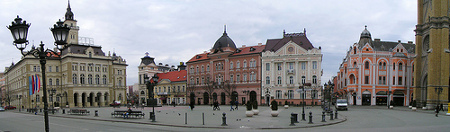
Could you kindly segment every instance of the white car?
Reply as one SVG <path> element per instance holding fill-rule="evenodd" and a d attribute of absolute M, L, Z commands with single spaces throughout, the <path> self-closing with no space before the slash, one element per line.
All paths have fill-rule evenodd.
<path fill-rule="evenodd" d="M 346 99 L 337 99 L 336 101 L 336 105 L 335 106 L 337 110 L 348 110 L 348 103 Z"/>
<path fill-rule="evenodd" d="M 2 107 L 0 107 L 0 111 L 4 111 L 6 110 Z"/>

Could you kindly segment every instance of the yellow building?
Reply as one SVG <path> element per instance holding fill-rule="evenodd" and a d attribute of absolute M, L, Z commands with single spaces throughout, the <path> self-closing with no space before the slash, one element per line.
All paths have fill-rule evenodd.
<path fill-rule="evenodd" d="M 43 85 L 42 81 L 46 81 L 46 85 L 47 90 L 53 90 L 56 92 L 44 91 L 42 89 L 37 93 L 30 95 L 29 84 L 29 76 L 38 74 L 41 78 L 41 69 L 39 59 L 29 55 L 24 57 L 18 62 L 7 68 L 5 73 L 6 79 L 6 88 L 10 97 L 15 97 L 11 99 L 11 105 L 19 107 L 30 108 L 38 107 L 43 108 L 43 92 L 48 92 L 48 101 L 50 107 L 79 107 L 102 106 L 107 106 L 114 101 L 118 101 L 122 102 L 126 101 L 126 69 L 127 65 L 125 60 L 114 53 L 105 55 L 100 46 L 93 45 L 89 38 L 84 38 L 78 37 L 78 32 L 79 28 L 72 12 L 69 4 L 67 10 L 64 23 L 71 27 L 67 41 L 69 44 L 56 54 L 49 53 L 46 65 L 46 80 L 40 80 Z"/>
<path fill-rule="evenodd" d="M 416 53 L 415 62 L 414 85 L 415 87 L 413 96 L 416 101 L 418 106 L 429 109 L 433 108 L 437 104 L 442 103 L 447 104 L 449 101 L 449 75 L 450 69 L 449 40 L 449 16 L 450 0 L 418 0 L 418 23 L 416 26 Z"/>
<path fill-rule="evenodd" d="M 173 71 L 165 73 L 156 73 L 159 78 L 158 84 L 154 87 L 155 99 L 157 99 L 158 104 L 172 104 L 174 103 L 178 105 L 182 104 L 186 104 L 186 88 L 187 78 L 186 80 L 187 71 L 185 70 L 181 70 L 177 71 Z"/>

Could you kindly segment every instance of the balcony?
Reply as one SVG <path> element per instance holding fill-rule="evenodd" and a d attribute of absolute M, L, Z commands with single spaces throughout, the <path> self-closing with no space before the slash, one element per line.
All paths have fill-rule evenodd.
<path fill-rule="evenodd" d="M 287 72 L 287 74 L 295 74 L 295 69 L 288 69 Z"/>

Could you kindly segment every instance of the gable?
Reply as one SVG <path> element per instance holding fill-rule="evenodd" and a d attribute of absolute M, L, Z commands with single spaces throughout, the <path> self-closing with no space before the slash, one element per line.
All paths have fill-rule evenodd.
<path fill-rule="evenodd" d="M 308 52 L 306 49 L 305 51 L 305 49 L 294 42 L 293 41 L 289 41 L 276 51 L 275 52 L 276 55 L 293 55 L 304 54 Z"/>

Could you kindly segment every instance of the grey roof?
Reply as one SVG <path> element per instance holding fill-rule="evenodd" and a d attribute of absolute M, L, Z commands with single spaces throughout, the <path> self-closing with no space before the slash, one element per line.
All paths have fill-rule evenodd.
<path fill-rule="evenodd" d="M 310 49 L 314 48 L 314 47 L 308 39 L 304 33 L 294 33 L 290 34 L 284 34 L 282 39 L 267 39 L 266 46 L 264 50 L 265 51 L 276 51 L 282 47 L 287 43 L 290 41 L 292 41 L 298 45 L 302 47 L 306 50 L 310 50 Z"/>
<path fill-rule="evenodd" d="M 405 49 L 406 49 L 408 53 L 415 53 L 415 44 L 407 43 L 392 42 L 384 41 L 372 41 L 372 44 L 375 51 L 392 51 L 392 49 L 396 47 L 398 44 L 402 44 Z"/>
<path fill-rule="evenodd" d="M 94 49 L 94 54 L 100 56 L 105 56 L 104 52 L 102 51 L 101 46 L 85 45 L 73 44 L 69 44 L 67 47 L 62 50 L 62 55 L 69 53 L 78 54 L 86 54 L 85 51 L 86 49 L 90 47 Z M 68 50 L 70 47 L 70 51 Z"/>
<path fill-rule="evenodd" d="M 215 43 L 212 49 L 214 49 L 214 51 L 220 51 L 222 48 L 226 47 L 230 47 L 236 49 L 236 45 L 235 44 L 229 36 L 227 35 L 226 30 L 225 30 L 223 34 Z"/>

